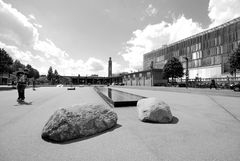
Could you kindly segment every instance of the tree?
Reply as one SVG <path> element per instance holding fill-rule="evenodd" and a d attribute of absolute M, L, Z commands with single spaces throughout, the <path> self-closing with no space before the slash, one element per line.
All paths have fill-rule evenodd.
<path fill-rule="evenodd" d="M 240 70 L 240 42 L 238 45 L 238 48 L 234 50 L 232 54 L 229 59 L 230 65 L 230 73 L 231 75 L 235 75 L 236 78 L 236 75 L 237 69 Z"/>
<path fill-rule="evenodd" d="M 183 68 L 182 64 L 177 58 L 173 57 L 169 60 L 168 60 L 166 64 L 164 65 L 163 70 L 163 74 L 164 78 L 172 78 L 172 84 L 173 82 L 173 78 L 176 78 L 181 77 L 185 74 L 183 72 Z"/>
<path fill-rule="evenodd" d="M 19 70 L 19 68 L 20 68 L 24 69 L 25 67 L 26 66 L 22 64 L 19 60 L 15 60 L 12 66 L 12 70 L 15 71 Z"/>
<path fill-rule="evenodd" d="M 34 76 L 34 70 L 31 65 L 27 64 L 26 67 L 29 71 L 28 74 L 28 76 L 29 78 L 33 78 Z"/>
<path fill-rule="evenodd" d="M 28 77 L 30 78 L 34 78 L 35 79 L 39 78 L 39 71 L 38 70 L 33 68 L 31 65 L 27 64 L 26 68 L 29 70 Z"/>
<path fill-rule="evenodd" d="M 39 71 L 36 69 L 34 69 L 34 78 L 37 79 L 40 77 Z"/>
<path fill-rule="evenodd" d="M 48 83 L 48 79 L 47 79 L 46 75 L 42 75 L 36 80 L 41 84 L 43 84 Z"/>
<path fill-rule="evenodd" d="M 53 75 L 53 71 L 51 66 L 50 65 L 47 76 L 48 82 L 49 80 L 52 84 Z"/>
<path fill-rule="evenodd" d="M 54 80 L 55 83 L 59 83 L 59 75 L 56 69 L 54 71 L 54 76 L 53 74 Z"/>
<path fill-rule="evenodd" d="M 0 73 L 4 73 L 5 72 L 9 73 L 13 70 L 11 70 L 11 65 L 13 64 L 13 60 L 12 58 L 4 49 L 0 48 Z"/>

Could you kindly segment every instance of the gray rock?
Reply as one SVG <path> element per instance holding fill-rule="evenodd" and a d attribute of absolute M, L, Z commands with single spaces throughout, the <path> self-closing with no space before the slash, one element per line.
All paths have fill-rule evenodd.
<path fill-rule="evenodd" d="M 164 102 L 159 99 L 155 98 L 145 98 L 147 99 L 142 99 L 138 101 L 137 106 L 138 112 L 138 116 L 141 121 L 146 121 L 164 123 L 168 123 L 172 121 L 173 117 L 169 106 Z"/>
<path fill-rule="evenodd" d="M 57 110 L 50 118 L 44 127 L 42 131 L 42 138 L 48 140 L 59 142 L 67 141 L 73 139 L 80 138 L 96 134 L 104 131 L 116 125 L 117 121 L 117 114 L 111 109 L 102 105 L 83 104 L 81 105 L 76 105 L 69 108 L 65 108 Z"/>

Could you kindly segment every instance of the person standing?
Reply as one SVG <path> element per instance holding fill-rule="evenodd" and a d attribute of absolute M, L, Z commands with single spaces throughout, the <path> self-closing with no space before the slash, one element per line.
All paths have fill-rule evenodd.
<path fill-rule="evenodd" d="M 211 90 L 213 86 L 216 90 L 217 88 L 217 87 L 214 79 L 211 80 L 210 88 Z"/>
<path fill-rule="evenodd" d="M 27 85 L 27 69 L 23 70 L 21 68 L 18 72 L 17 70 L 17 83 L 18 97 L 17 102 L 21 103 L 24 102 L 25 98 L 25 89 Z"/>
<path fill-rule="evenodd" d="M 33 83 L 32 81 L 33 85 L 33 90 L 37 90 L 35 88 L 35 82 L 36 84 L 35 79 L 34 77 L 33 79 Z"/>

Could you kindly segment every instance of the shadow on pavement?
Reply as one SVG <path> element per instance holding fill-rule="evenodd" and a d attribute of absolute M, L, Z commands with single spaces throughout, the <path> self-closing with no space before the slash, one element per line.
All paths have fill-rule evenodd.
<path fill-rule="evenodd" d="M 177 117 L 173 116 L 172 121 L 168 123 L 161 123 L 150 121 L 142 121 L 144 122 L 154 124 L 176 124 L 180 121 L 179 120 Z"/>
<path fill-rule="evenodd" d="M 119 124 L 117 124 L 112 128 L 107 130 L 100 133 L 98 133 L 94 135 L 89 136 L 81 138 L 79 138 L 63 142 L 59 142 L 52 140 L 44 138 L 41 138 L 44 140 L 50 143 L 59 144 L 66 145 L 64 144 L 69 144 L 85 140 L 93 138 L 104 134 L 112 131 L 121 127 L 123 126 Z"/>

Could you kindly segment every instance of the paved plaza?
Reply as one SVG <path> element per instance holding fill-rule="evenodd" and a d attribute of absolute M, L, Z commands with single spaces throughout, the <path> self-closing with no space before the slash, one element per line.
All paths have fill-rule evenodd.
<path fill-rule="evenodd" d="M 229 93 L 233 91 L 222 91 L 223 94 L 217 94 L 221 91 L 211 91 L 207 90 L 199 92 L 195 92 L 190 88 L 187 93 L 185 88 L 177 91 L 172 88 L 150 88 L 146 89 L 126 88 L 115 88 L 123 91 L 136 94 L 147 97 L 158 97 L 170 105 L 174 120 L 172 124 L 164 124 L 144 123 L 139 121 L 137 115 L 136 107 L 123 107 L 114 109 L 118 116 L 118 124 L 115 128 L 95 136 L 89 137 L 85 139 L 79 139 L 61 144 L 52 143 L 42 140 L 41 135 L 42 128 L 51 115 L 59 108 L 81 103 L 101 103 L 107 105 L 97 93 L 90 87 L 75 88 L 77 90 L 68 91 L 66 87 L 61 88 L 53 87 L 41 87 L 34 91 L 30 88 L 26 90 L 26 101 L 33 101 L 32 105 L 17 105 L 16 101 L 17 95 L 17 90 L 0 91 L 0 160 L 5 161 L 26 161 L 30 160 L 41 161 L 49 160 L 54 161 L 69 161 L 73 160 L 92 161 L 156 161 L 164 160 L 175 161 L 200 161 L 204 160 L 233 161 L 240 160 L 240 100 L 239 93 Z"/>

